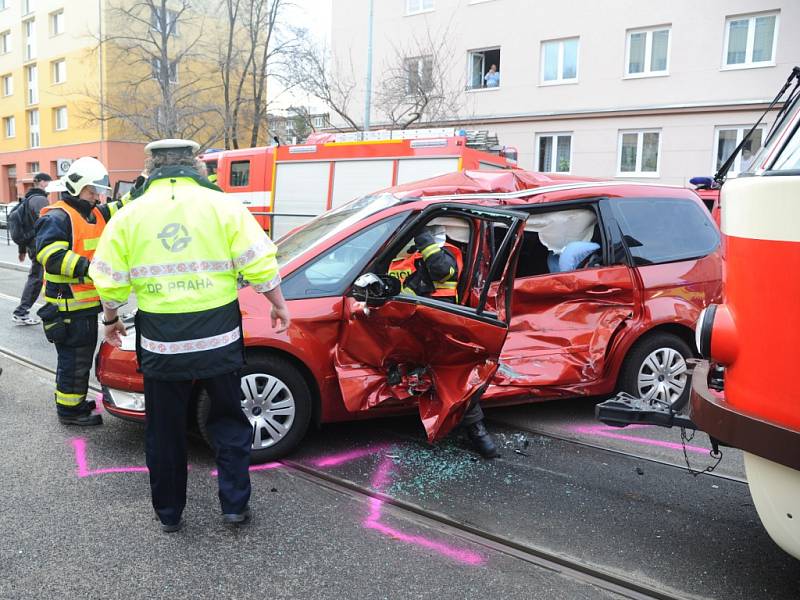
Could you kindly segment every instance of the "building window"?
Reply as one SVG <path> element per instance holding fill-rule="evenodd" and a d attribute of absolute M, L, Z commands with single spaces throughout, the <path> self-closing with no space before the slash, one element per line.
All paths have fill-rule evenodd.
<path fill-rule="evenodd" d="M 554 84 L 576 82 L 578 77 L 578 63 L 579 37 L 567 39 L 542 42 L 541 51 L 541 81 L 545 84 Z"/>
<path fill-rule="evenodd" d="M 50 32 L 51 36 L 56 36 L 62 34 L 64 31 L 64 10 L 62 9 L 57 11 L 50 14 Z"/>
<path fill-rule="evenodd" d="M 7 0 L 0 0 L 0 11 L 4 10 L 7 8 L 8 8 Z"/>
<path fill-rule="evenodd" d="M 161 80 L 162 76 L 161 70 L 162 66 L 161 59 L 157 58 L 152 58 L 152 74 L 154 79 Z M 169 67 L 168 72 L 169 82 L 174 84 L 178 82 L 177 60 L 169 63 Z"/>
<path fill-rule="evenodd" d="M 35 11 L 36 7 L 36 3 L 35 0 L 23 0 L 23 15 L 29 14 Z"/>
<path fill-rule="evenodd" d="M 406 0 L 406 14 L 409 15 L 416 14 L 424 12 L 428 12 L 434 10 L 434 0 Z"/>
<path fill-rule="evenodd" d="M 537 136 L 537 170 L 541 172 L 552 172 L 569 173 L 571 170 L 571 133 L 553 133 L 551 134 L 543 134 Z"/>
<path fill-rule="evenodd" d="M 29 146 L 31 148 L 36 148 L 40 146 L 39 112 L 39 111 L 35 109 L 28 111 Z"/>
<path fill-rule="evenodd" d="M 250 161 L 237 161 L 231 163 L 230 184 L 233 187 L 245 187 L 249 185 Z"/>
<path fill-rule="evenodd" d="M 5 138 L 14 138 L 16 134 L 15 123 L 15 116 L 10 116 L 3 119 L 3 124 L 4 134 Z"/>
<path fill-rule="evenodd" d="M 23 25 L 25 34 L 25 60 L 28 61 L 36 58 L 37 52 L 36 28 L 34 18 L 29 20 L 25 21 Z"/>
<path fill-rule="evenodd" d="M 315 116 L 313 119 L 313 123 L 314 127 L 318 128 L 322 128 L 327 126 L 326 120 L 326 116 Z"/>
<path fill-rule="evenodd" d="M 39 172 L 40 172 L 40 163 L 37 161 L 32 161 L 34 162 L 30 162 L 26 163 L 27 173 L 31 174 L 35 174 Z"/>
<path fill-rule="evenodd" d="M 660 142 L 660 130 L 644 130 L 640 131 L 619 131 L 619 155 L 617 176 L 657 177 L 659 168 Z"/>
<path fill-rule="evenodd" d="M 62 131 L 66 130 L 68 126 L 67 117 L 67 107 L 63 106 L 64 107 L 58 107 L 53 109 L 53 117 L 54 127 L 56 131 Z"/>
<path fill-rule="evenodd" d="M 10 31 L 6 31 L 1 33 L 0 34 L 0 54 L 5 54 L 10 52 L 11 46 Z"/>
<path fill-rule="evenodd" d="M 749 15 L 730 17 L 726 20 L 723 66 L 729 68 L 742 68 L 773 65 L 777 41 L 778 13 Z"/>
<path fill-rule="evenodd" d="M 178 19 L 179 15 L 177 11 L 166 9 L 166 19 L 162 18 L 162 14 L 159 8 L 153 6 L 151 14 L 151 28 L 155 31 L 162 33 L 162 29 L 165 25 L 167 35 L 178 36 Z"/>
<path fill-rule="evenodd" d="M 407 93 L 411 95 L 421 92 L 429 92 L 433 87 L 433 59 L 429 56 L 406 59 L 405 64 L 405 68 L 407 76 Z"/>
<path fill-rule="evenodd" d="M 4 97 L 9 96 L 13 94 L 13 75 L 9 74 L 2 77 L 2 94 Z"/>
<path fill-rule="evenodd" d="M 28 93 L 27 98 L 27 104 L 32 105 L 38 103 L 38 67 L 34 64 L 25 68 L 26 72 L 27 88 Z"/>
<path fill-rule="evenodd" d="M 715 152 L 714 171 L 718 170 L 740 143 L 752 125 L 730 126 L 716 127 L 715 132 L 714 144 Z M 748 171 L 753 158 L 762 145 L 764 135 L 766 131 L 766 126 L 759 126 L 738 155 L 729 171 L 729 175 L 737 175 L 742 172 Z"/>
<path fill-rule="evenodd" d="M 51 63 L 52 67 L 52 80 L 53 84 L 60 84 L 66 82 L 66 63 L 65 59 L 60 59 Z"/>
<path fill-rule="evenodd" d="M 500 48 L 491 48 L 482 50 L 470 51 L 468 61 L 470 70 L 468 89 L 497 88 L 500 84 Z"/>
<path fill-rule="evenodd" d="M 666 75 L 668 71 L 670 27 L 657 27 L 646 29 L 628 31 L 626 45 L 626 68 L 625 75 L 631 77 L 641 77 L 655 75 Z"/>

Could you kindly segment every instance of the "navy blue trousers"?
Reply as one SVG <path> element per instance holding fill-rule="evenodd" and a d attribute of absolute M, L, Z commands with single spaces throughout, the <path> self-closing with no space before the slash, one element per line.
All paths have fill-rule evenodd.
<path fill-rule="evenodd" d="M 144 376 L 146 415 L 146 460 L 149 471 L 153 507 L 163 524 L 174 524 L 179 521 L 186 503 L 187 465 L 186 436 L 187 410 L 193 387 L 193 381 L 165 381 Z M 252 428 L 241 409 L 240 377 L 238 371 L 198 382 L 209 392 L 211 406 L 207 422 L 207 428 L 215 448 L 215 456 L 218 469 L 219 496 L 222 512 L 226 514 L 241 513 L 248 504 L 251 491 L 249 472 L 250 449 L 252 442 Z"/>

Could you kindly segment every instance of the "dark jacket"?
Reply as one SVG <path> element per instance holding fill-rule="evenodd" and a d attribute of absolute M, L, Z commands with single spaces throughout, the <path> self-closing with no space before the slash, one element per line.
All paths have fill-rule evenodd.
<path fill-rule="evenodd" d="M 34 224 L 36 222 L 42 209 L 49 204 L 48 195 L 45 191 L 35 187 L 27 191 L 25 198 L 28 202 L 28 207 L 31 212 Z M 36 249 L 34 240 L 26 247 L 22 246 L 18 246 L 19 254 L 27 253 L 31 260 L 35 260 Z"/>

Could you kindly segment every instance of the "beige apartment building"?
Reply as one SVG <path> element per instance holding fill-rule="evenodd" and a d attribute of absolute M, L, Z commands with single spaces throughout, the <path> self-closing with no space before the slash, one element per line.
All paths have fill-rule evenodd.
<path fill-rule="evenodd" d="M 758 118 L 800 59 L 800 38 L 794 30 L 800 22 L 799 0 L 565 0 L 556 3 L 525 0 L 374 0 L 372 128 L 386 126 L 387 118 L 377 100 L 383 78 L 403 61 L 410 88 L 426 81 L 457 98 L 455 110 L 420 126 L 443 125 L 495 131 L 502 144 L 518 148 L 520 165 L 524 168 L 606 178 L 613 177 L 685 185 L 692 176 L 711 174 Z M 369 0 L 333 0 L 332 41 L 333 61 L 343 78 L 353 77 L 356 85 L 350 110 L 360 116 L 364 110 Z M 750 152 L 737 160 L 732 173 L 740 171 Z M 764 129 L 772 122 L 774 112 L 765 120 Z M 436 64 L 447 66 L 443 74 Z"/>

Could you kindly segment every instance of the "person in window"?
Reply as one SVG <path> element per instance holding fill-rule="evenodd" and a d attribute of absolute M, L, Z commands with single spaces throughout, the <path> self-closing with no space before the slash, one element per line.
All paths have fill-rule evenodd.
<path fill-rule="evenodd" d="M 492 64 L 488 72 L 484 75 L 485 87 L 490 88 L 499 87 L 500 78 L 500 74 L 497 68 L 496 64 Z"/>
<path fill-rule="evenodd" d="M 742 151 L 740 171 L 742 173 L 748 172 L 752 163 L 753 159 L 753 153 L 749 147 L 745 147 Z"/>
<path fill-rule="evenodd" d="M 457 285 L 459 276 L 463 269 L 463 261 L 460 249 L 447 241 L 446 228 L 441 225 L 423 228 L 414 235 L 414 244 L 409 248 L 407 256 L 399 256 L 391 262 L 388 274 L 400 280 L 402 293 L 436 298 L 445 302 L 458 303 Z M 461 423 L 474 447 L 485 458 L 495 458 L 499 454 L 493 440 L 484 423 L 484 415 L 479 402 L 481 393 L 477 393 L 471 399 L 462 419 Z"/>

